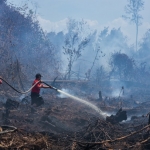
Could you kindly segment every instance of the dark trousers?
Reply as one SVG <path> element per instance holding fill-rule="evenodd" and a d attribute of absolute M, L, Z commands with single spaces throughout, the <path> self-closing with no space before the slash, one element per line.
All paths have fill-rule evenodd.
<path fill-rule="evenodd" d="M 36 106 L 40 106 L 40 105 L 44 104 L 44 100 L 43 99 L 39 94 L 40 93 L 35 93 L 31 92 L 31 105 L 36 104 Z"/>

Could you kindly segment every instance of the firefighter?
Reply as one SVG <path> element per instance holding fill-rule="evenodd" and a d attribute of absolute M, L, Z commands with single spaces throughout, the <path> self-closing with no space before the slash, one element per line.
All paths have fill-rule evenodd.
<path fill-rule="evenodd" d="M 32 85 L 36 84 L 32 89 L 31 92 L 31 105 L 36 104 L 34 105 L 39 106 L 43 104 L 44 104 L 44 100 L 43 99 L 40 95 L 40 89 L 43 88 L 53 88 L 50 86 L 48 86 L 40 82 L 42 80 L 41 79 L 42 75 L 38 73 L 37 75 L 36 73 L 35 79 L 36 80 L 34 80 Z M 38 84 L 35 83 L 39 82 Z"/>

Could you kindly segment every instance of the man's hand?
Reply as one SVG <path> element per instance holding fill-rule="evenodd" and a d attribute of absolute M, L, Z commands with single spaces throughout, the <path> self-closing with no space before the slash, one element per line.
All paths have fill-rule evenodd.
<path fill-rule="evenodd" d="M 0 84 L 2 84 L 2 80 L 0 80 Z"/>
<path fill-rule="evenodd" d="M 54 88 L 51 86 L 49 86 L 49 88 Z"/>

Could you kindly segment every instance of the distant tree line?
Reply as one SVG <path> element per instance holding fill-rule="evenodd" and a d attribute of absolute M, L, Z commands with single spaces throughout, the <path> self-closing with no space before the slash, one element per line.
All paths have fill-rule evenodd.
<path fill-rule="evenodd" d="M 57 54 L 56 50 L 41 28 L 36 18 L 36 14 L 34 14 L 32 10 L 28 10 L 28 8 L 25 8 L 15 7 L 12 5 L 8 5 L 5 0 L 0 0 L 0 56 L 0 64 L 1 76 L 2 76 L 11 81 L 14 80 L 14 82 L 22 80 L 20 79 L 22 78 L 26 78 L 30 79 L 34 78 L 34 77 L 37 72 L 41 72 L 41 73 L 46 75 L 46 77 L 53 78 L 55 72 L 58 73 L 59 66 L 59 62 L 57 58 Z"/>
<path fill-rule="evenodd" d="M 48 33 L 44 33 L 37 20 L 36 15 L 33 11 L 26 8 L 15 7 L 7 4 L 6 0 L 0 0 L 0 49 L 1 76 L 5 76 L 6 79 L 17 81 L 20 88 L 24 88 L 21 82 L 22 78 L 33 78 L 36 72 L 42 72 L 45 76 L 45 78 L 52 79 L 57 76 L 62 79 L 79 79 L 89 80 L 99 84 L 105 80 L 109 81 L 114 78 L 120 80 L 139 82 L 146 82 L 149 77 L 150 72 L 149 67 L 150 65 L 148 61 L 150 52 L 150 29 L 146 32 L 143 38 L 139 43 L 139 48 L 137 52 L 132 45 L 128 45 L 127 38 L 122 32 L 120 28 L 116 29 L 110 29 L 107 27 L 100 31 L 90 29 L 86 21 L 82 20 L 78 21 L 69 17 L 67 25 L 67 33 L 60 32 L 58 33 L 52 32 Z"/>

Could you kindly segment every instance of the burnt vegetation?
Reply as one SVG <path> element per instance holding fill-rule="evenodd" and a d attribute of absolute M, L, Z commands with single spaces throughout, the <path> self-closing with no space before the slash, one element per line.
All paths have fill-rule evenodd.
<path fill-rule="evenodd" d="M 134 46 L 128 46 L 126 37 L 122 33 L 120 28 L 109 30 L 109 27 L 105 27 L 99 34 L 98 31 L 92 31 L 84 20 L 78 21 L 68 18 L 68 31 L 66 34 L 62 32 L 56 33 L 55 32 L 45 33 L 40 26 L 34 11 L 29 9 L 27 4 L 23 7 L 18 7 L 8 4 L 6 0 L 0 0 L 0 76 L 11 85 L 20 91 L 25 91 L 30 89 L 33 78 L 38 71 L 42 74 L 47 83 L 61 90 L 66 89 L 69 93 L 88 101 L 97 106 L 103 112 L 107 114 L 107 116 L 100 115 L 93 109 L 68 97 L 64 97 L 59 93 L 53 90 L 47 89 L 41 92 L 45 102 L 44 105 L 32 108 L 30 94 L 20 95 L 4 82 L 0 86 L 0 149 L 10 149 L 39 150 L 43 149 L 54 150 L 86 150 L 125 149 L 147 150 L 150 149 L 150 116 L 149 112 L 150 104 L 150 92 L 149 88 L 150 82 L 150 66 L 149 62 L 150 44 L 150 28 L 145 34 L 139 43 L 139 49 L 136 37 L 136 51 L 134 51 Z M 137 29 L 140 22 L 135 22 Z M 137 16 L 134 20 L 139 18 L 141 16 Z"/>

